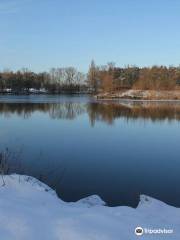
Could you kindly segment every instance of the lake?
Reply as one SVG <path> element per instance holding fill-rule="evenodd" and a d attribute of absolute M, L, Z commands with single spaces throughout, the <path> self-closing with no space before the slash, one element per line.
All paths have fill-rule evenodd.
<path fill-rule="evenodd" d="M 76 201 L 84 197 L 95 194 L 99 195 L 109 206 L 125 205 L 136 207 L 139 201 L 139 194 L 145 194 L 163 201 L 174 206 L 180 206 L 180 103 L 174 102 L 108 101 L 96 101 L 90 96 L 46 96 L 40 95 L 30 96 L 0 96 L 0 151 L 8 148 L 12 156 L 10 160 L 10 171 L 33 176 L 39 178 L 53 188 L 64 201 Z"/>

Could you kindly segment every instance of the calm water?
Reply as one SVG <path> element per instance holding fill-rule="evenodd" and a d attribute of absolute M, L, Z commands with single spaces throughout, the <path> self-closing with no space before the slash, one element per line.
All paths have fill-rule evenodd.
<path fill-rule="evenodd" d="M 154 197 L 172 205 L 180 207 L 180 103 L 145 103 L 139 102 L 135 103 L 129 102 L 97 102 L 86 96 L 21 96 L 0 96 L 0 149 L 9 148 L 11 152 L 15 152 L 15 159 L 11 160 L 11 171 L 31 175 L 41 179 L 55 189 L 60 197 L 66 201 L 75 201 L 92 194 L 99 194 L 110 206 L 121 205 L 136 206 L 139 200 L 139 194 L 145 194 Z"/>

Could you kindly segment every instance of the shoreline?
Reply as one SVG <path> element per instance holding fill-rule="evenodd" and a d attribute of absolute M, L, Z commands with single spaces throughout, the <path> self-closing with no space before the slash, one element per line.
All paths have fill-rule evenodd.
<path fill-rule="evenodd" d="M 176 99 L 151 99 L 153 100 L 149 99 L 138 99 L 118 98 L 98 98 L 97 101 L 117 101 L 121 102 L 119 101 L 124 102 L 155 102 L 153 103 L 160 102 L 165 103 L 167 102 L 171 102 L 180 103 L 180 99 L 174 100 Z"/>
<path fill-rule="evenodd" d="M 90 196 L 75 202 L 65 202 L 58 198 L 54 190 L 38 180 L 32 177 L 14 174 L 7 176 L 3 176 L 6 185 L 0 187 L 1 202 L 0 207 L 0 219 L 1 223 L 0 230 L 2 239 L 25 239 L 30 240 L 37 239 L 58 240 L 56 239 L 67 240 L 90 240 L 94 239 L 109 240 L 117 240 L 122 239 L 126 240 L 135 238 L 135 229 L 141 226 L 144 230 L 144 235 L 153 239 L 157 239 L 157 230 L 163 230 L 158 233 L 165 234 L 164 228 L 171 232 L 165 232 L 175 240 L 180 239 L 180 231 L 179 227 L 180 209 L 169 205 L 159 200 L 143 195 L 140 196 L 140 200 L 138 206 L 134 208 L 126 206 L 108 207 L 102 199 L 96 195 Z M 149 233 L 145 231 L 147 229 L 151 229 Z"/>
<path fill-rule="evenodd" d="M 100 93 L 94 96 L 96 100 L 116 100 L 140 102 L 140 101 L 155 102 L 172 102 L 172 101 L 176 102 L 180 102 L 180 90 L 170 90 L 172 91 L 164 90 L 140 90 L 128 89 L 130 90 L 123 91 L 119 91 L 111 93 L 106 92 L 104 93 Z"/>

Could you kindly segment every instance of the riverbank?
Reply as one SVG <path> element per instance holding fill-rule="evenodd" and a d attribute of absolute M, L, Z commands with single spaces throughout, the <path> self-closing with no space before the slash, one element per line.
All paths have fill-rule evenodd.
<path fill-rule="evenodd" d="M 180 220 L 180 209 L 168 205 L 152 198 L 145 196 L 141 196 L 139 204 L 136 209 L 129 207 L 107 207 L 104 202 L 97 196 L 93 196 L 86 198 L 74 203 L 67 203 L 58 198 L 55 192 L 46 185 L 31 177 L 16 175 L 4 176 L 5 185 L 2 187 L 2 178 L 0 178 L 0 231 L 1 239 L 6 240 L 31 240 L 35 239 L 52 240 L 117 240 L 121 239 L 126 240 L 137 238 L 133 230 L 138 226 L 148 229 L 156 229 L 161 232 L 165 230 L 170 231 L 167 233 L 154 233 L 144 234 L 141 239 L 171 239 L 176 240 L 180 239 L 179 218 Z"/>
<path fill-rule="evenodd" d="M 120 91 L 112 93 L 100 93 L 95 96 L 95 98 L 99 99 L 103 99 L 107 100 L 112 99 L 123 99 L 142 100 L 180 100 L 180 90 L 169 91 L 165 91 L 145 90 L 136 90 L 130 89 L 132 90 Z"/>

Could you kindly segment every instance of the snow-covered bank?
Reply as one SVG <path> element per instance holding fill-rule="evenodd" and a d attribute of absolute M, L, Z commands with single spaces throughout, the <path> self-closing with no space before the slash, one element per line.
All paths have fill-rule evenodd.
<path fill-rule="evenodd" d="M 57 197 L 54 191 L 44 184 L 33 178 L 25 176 L 13 175 L 9 176 L 4 176 L 6 185 L 0 188 L 0 240 L 63 240 L 120 240 L 147 239 L 165 239 L 180 240 L 180 209 L 166 205 L 166 204 L 146 196 L 142 196 L 138 207 L 135 209 L 128 207 L 108 207 L 103 205 L 105 204 L 98 196 L 93 196 L 79 201 L 75 203 L 68 203 L 64 202 Z M 173 234 L 145 234 L 139 237 L 134 234 L 134 229 L 138 226 L 149 229 L 173 229 Z M 2 184 L 2 180 L 0 177 L 0 184 Z"/>
<path fill-rule="evenodd" d="M 111 93 L 105 92 L 107 93 L 101 93 L 95 96 L 98 99 L 125 99 L 142 100 L 167 100 L 165 101 L 174 100 L 180 100 L 180 90 L 173 90 L 169 91 L 163 90 L 139 90 L 131 89 L 129 90 L 124 90 Z"/>

